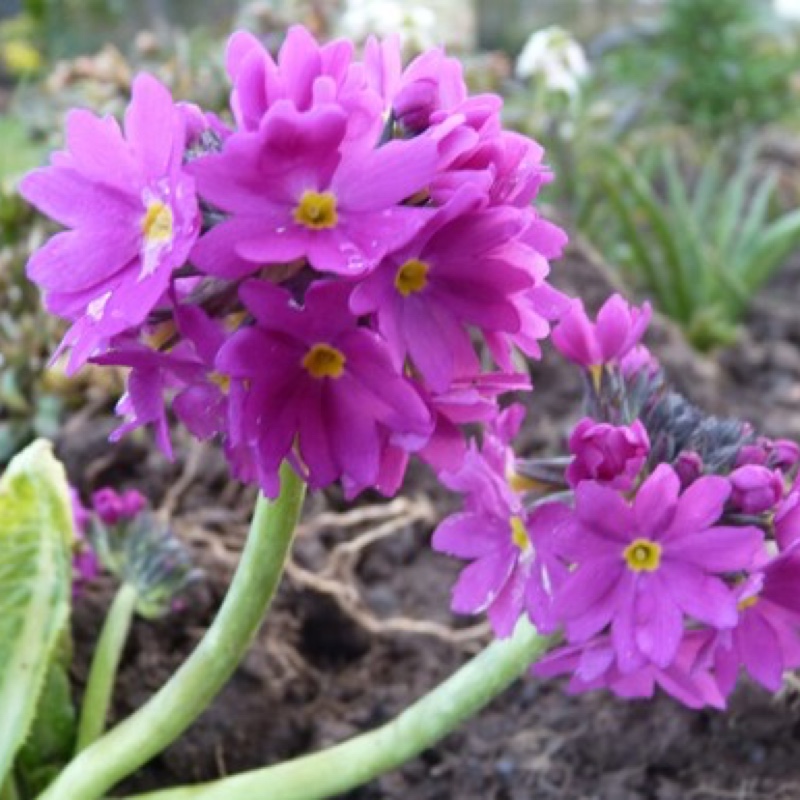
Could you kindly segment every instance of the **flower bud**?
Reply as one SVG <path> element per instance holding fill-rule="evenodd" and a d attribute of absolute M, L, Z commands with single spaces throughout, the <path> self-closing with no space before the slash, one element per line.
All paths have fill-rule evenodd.
<path fill-rule="evenodd" d="M 585 418 L 578 423 L 570 438 L 569 448 L 574 458 L 567 471 L 567 481 L 574 487 L 583 480 L 594 480 L 608 485 L 612 488 L 624 491 L 631 488 L 646 459 L 650 446 L 648 435 L 642 423 L 637 420 L 630 426 L 616 426 L 606 423 L 598 423 L 590 418 Z"/>
<path fill-rule="evenodd" d="M 678 475 L 681 483 L 681 487 L 684 489 L 700 477 L 703 472 L 703 461 L 700 455 L 693 451 L 683 451 L 678 456 L 673 465 L 675 471 Z"/>
<path fill-rule="evenodd" d="M 730 476 L 732 487 L 731 501 L 734 506 L 745 513 L 761 513 L 773 507 L 781 499 L 783 492 L 783 481 L 780 473 L 756 464 L 749 464 L 736 469 Z"/>
<path fill-rule="evenodd" d="M 114 525 L 134 518 L 146 506 L 146 500 L 142 494 L 133 489 L 128 490 L 122 494 L 117 493 L 112 487 L 105 487 L 93 493 L 92 498 L 92 505 L 100 520 L 106 525 Z"/>
<path fill-rule="evenodd" d="M 155 618 L 167 613 L 174 607 L 176 599 L 188 586 L 199 578 L 200 572 L 193 567 L 188 551 L 167 525 L 154 514 L 145 511 L 137 514 L 132 520 L 111 526 L 104 525 L 98 519 L 92 529 L 93 544 L 105 567 L 123 582 L 135 588 L 137 595 L 137 613 L 146 618 Z"/>

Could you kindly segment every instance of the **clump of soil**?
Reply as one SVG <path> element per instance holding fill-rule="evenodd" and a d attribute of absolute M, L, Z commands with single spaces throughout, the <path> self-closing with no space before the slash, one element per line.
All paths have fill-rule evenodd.
<path fill-rule="evenodd" d="M 220 697 L 182 739 L 118 789 L 123 794 L 212 779 L 312 751 L 383 723 L 448 675 L 489 638 L 479 620 L 454 619 L 448 611 L 449 592 L 459 565 L 430 551 L 428 540 L 436 521 L 454 507 L 454 501 L 422 466 L 412 468 L 404 498 L 391 503 L 369 495 L 350 513 L 336 491 L 310 499 L 289 572 L 258 641 Z M 745 683 L 734 696 L 728 713 L 688 711 L 666 697 L 649 702 L 622 702 L 602 693 L 569 698 L 558 683 L 529 678 L 518 683 L 469 724 L 403 768 L 347 795 L 352 800 L 489 800 L 706 800 L 728 797 L 740 800 L 800 798 L 800 711 L 791 693 L 776 699 Z M 178 463 L 168 465 L 143 436 L 110 448 L 105 439 L 114 422 L 101 412 L 71 422 L 58 449 L 84 490 L 106 483 L 141 488 L 172 517 L 177 532 L 190 544 L 206 577 L 183 612 L 157 623 L 136 621 L 124 656 L 113 711 L 115 721 L 131 713 L 162 685 L 201 638 L 220 603 L 241 549 L 254 491 L 229 483 L 223 459 L 212 449 L 180 442 Z M 800 437 L 800 263 L 790 266 L 758 300 L 740 344 L 709 360 L 691 352 L 674 326 L 657 319 L 649 342 L 680 388 L 711 411 L 746 417 L 768 436 Z M 520 445 L 525 452 L 555 452 L 579 413 L 580 379 L 573 369 L 550 354 L 531 368 L 536 388 Z M 596 308 L 615 287 L 613 275 L 584 248 L 573 249 L 555 269 L 557 283 Z M 76 644 L 75 683 L 80 692 L 112 587 L 103 581 L 77 602 L 74 623 Z"/>

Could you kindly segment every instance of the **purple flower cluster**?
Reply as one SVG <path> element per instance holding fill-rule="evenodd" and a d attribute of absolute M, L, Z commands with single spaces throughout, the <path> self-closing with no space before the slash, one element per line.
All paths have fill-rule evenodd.
<path fill-rule="evenodd" d="M 28 275 L 43 288 L 48 309 L 72 322 L 60 349 L 70 351 L 69 370 L 88 362 L 129 367 L 127 390 L 117 409 L 125 420 L 116 435 L 151 424 L 162 449 L 169 454 L 168 408 L 201 439 L 218 438 L 237 478 L 257 482 L 268 496 L 278 493 L 278 466 L 287 458 L 313 489 L 341 481 L 349 497 L 370 486 L 392 494 L 400 485 L 410 453 L 417 453 L 437 470 L 454 471 L 469 454 L 460 426 L 495 418 L 501 393 L 530 387 L 528 377 L 514 368 L 514 349 L 536 358 L 552 323 L 570 304 L 546 282 L 550 260 L 559 256 L 566 240 L 562 231 L 539 216 L 530 203 L 550 177 L 536 142 L 501 128 L 499 96 L 468 94 L 459 63 L 434 49 L 403 68 L 397 41 L 368 41 L 361 61 L 346 40 L 319 45 L 303 27 L 293 27 L 275 59 L 250 33 L 235 33 L 228 46 L 232 126 L 196 107 L 173 102 L 167 90 L 147 74 L 136 78 L 124 125 L 77 110 L 68 117 L 66 149 L 21 182 L 24 197 L 66 227 L 31 258 Z"/>
<path fill-rule="evenodd" d="M 444 478 L 447 485 L 465 495 L 465 510 L 444 520 L 433 536 L 434 548 L 468 561 L 452 595 L 456 612 L 486 612 L 498 636 L 508 636 L 523 613 L 543 632 L 561 632 L 566 643 L 533 668 L 538 676 L 571 675 L 570 691 L 607 688 L 623 697 L 649 697 L 657 685 L 689 707 L 723 707 L 742 669 L 771 692 L 779 690 L 785 672 L 800 666 L 800 449 L 793 442 L 759 439 L 747 424 L 706 415 L 669 388 L 657 362 L 639 341 L 648 323 L 650 308 L 636 309 L 616 295 L 606 302 L 594 324 L 577 302 L 554 330 L 553 339 L 561 353 L 584 369 L 587 415 L 577 423 L 568 442 L 569 456 L 553 459 L 517 459 L 508 445 L 520 423 L 518 411 L 511 426 L 503 415 L 485 433 L 480 447 L 473 444 L 462 467 Z"/>
<path fill-rule="evenodd" d="M 79 594 L 83 587 L 97 577 L 100 568 L 98 556 L 91 542 L 93 529 L 98 523 L 104 526 L 115 526 L 133 521 L 145 508 L 147 504 L 146 498 L 136 490 L 130 489 L 121 494 L 109 486 L 93 492 L 90 507 L 84 506 L 77 490 L 71 486 L 70 491 L 71 506 L 75 535 L 73 558 L 73 593 Z"/>

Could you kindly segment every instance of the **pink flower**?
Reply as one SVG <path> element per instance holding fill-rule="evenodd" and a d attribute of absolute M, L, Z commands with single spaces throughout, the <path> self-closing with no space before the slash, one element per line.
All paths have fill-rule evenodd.
<path fill-rule="evenodd" d="M 525 226 L 523 216 L 514 209 L 482 209 L 484 201 L 480 193 L 466 187 L 432 217 L 424 229 L 405 247 L 390 256 L 354 290 L 350 305 L 356 314 L 375 314 L 379 330 L 402 359 L 408 355 L 433 391 L 444 392 L 453 381 L 457 363 L 473 373 L 479 372 L 479 363 L 470 338 L 469 326 L 512 333 L 519 332 L 521 321 L 512 300 L 515 294 L 533 285 L 534 280 L 525 263 L 523 245 L 517 241 Z"/>
<path fill-rule="evenodd" d="M 379 94 L 369 89 L 362 67 L 352 62 L 353 46 L 351 42 L 339 40 L 320 46 L 306 28 L 296 25 L 290 28 L 279 52 L 277 62 L 253 35 L 245 31 L 235 32 L 228 43 L 226 58 L 227 70 L 233 84 L 231 106 L 238 128 L 244 131 L 257 131 L 272 107 L 280 101 L 289 101 L 297 111 L 305 112 L 324 105 L 337 105 L 345 112 L 347 119 L 347 139 L 368 139 L 374 144 L 383 126 L 382 103 Z"/>
<path fill-rule="evenodd" d="M 615 294 L 606 301 L 598 313 L 596 323 L 592 323 L 587 316 L 581 301 L 576 301 L 573 309 L 564 316 L 553 332 L 553 342 L 560 352 L 571 361 L 586 368 L 598 367 L 604 364 L 620 361 L 635 348 L 649 324 L 652 312 L 649 302 L 639 307 L 632 306 L 619 295 Z"/>
<path fill-rule="evenodd" d="M 428 51 L 417 57 L 403 71 L 399 37 L 391 37 L 382 41 L 372 38 L 366 43 L 364 59 L 367 80 L 370 87 L 381 98 L 384 110 L 392 113 L 407 134 L 419 134 L 432 126 L 432 117 L 438 112 L 452 112 L 467 100 L 468 93 L 461 64 L 457 59 L 447 57 L 444 51 L 439 48 Z"/>
<path fill-rule="evenodd" d="M 726 696 L 734 689 L 741 666 L 757 682 L 770 691 L 776 692 L 782 687 L 784 672 L 800 667 L 800 617 L 795 597 L 800 580 L 800 564 L 795 554 L 784 554 L 765 565 L 736 589 L 740 617 L 736 626 L 729 630 L 719 631 L 706 647 L 706 658 L 712 659 L 714 668 L 721 689 Z M 794 586 L 787 604 L 786 591 L 788 586 L 787 576 Z"/>
<path fill-rule="evenodd" d="M 499 471 L 474 447 L 468 452 L 460 472 L 443 476 L 443 481 L 451 488 L 466 494 L 465 511 L 450 516 L 441 523 L 434 533 L 432 544 L 435 550 L 472 562 L 462 572 L 453 590 L 451 609 L 457 613 L 474 614 L 486 612 L 497 636 L 504 637 L 511 635 L 521 614 L 525 612 L 542 631 L 553 630 L 549 614 L 551 586 L 562 579 L 565 569 L 554 548 L 558 526 L 569 514 L 569 508 L 558 503 L 546 503 L 531 511 L 523 509 L 520 499 L 507 483 L 504 471 Z"/>
<path fill-rule="evenodd" d="M 218 434 L 225 438 L 227 403 L 223 387 L 224 383 L 214 371 L 214 363 L 218 352 L 228 335 L 221 323 L 208 317 L 199 306 L 175 304 L 173 310 L 177 331 L 182 338 L 169 352 L 155 351 L 136 340 L 116 339 L 112 351 L 94 359 L 95 364 L 128 366 L 127 390 L 117 407 L 117 412 L 125 417 L 125 421 L 112 435 L 112 440 L 117 440 L 127 433 L 145 425 L 154 425 L 158 445 L 168 458 L 173 458 L 164 393 L 174 394 L 173 408 L 177 416 L 198 439 L 205 440 Z"/>
<path fill-rule="evenodd" d="M 587 480 L 578 485 L 575 494 L 575 511 L 565 553 L 576 565 L 554 598 L 553 614 L 564 621 L 569 641 L 583 642 L 610 627 L 620 669 L 627 673 L 649 662 L 664 669 L 674 660 L 684 633 L 685 618 L 695 619 L 717 629 L 732 628 L 737 622 L 736 598 L 720 576 L 749 567 L 762 548 L 763 534 L 758 528 L 716 526 L 731 490 L 727 480 L 714 476 L 700 478 L 679 496 L 680 481 L 671 467 L 662 463 L 638 491 L 631 505 L 614 490 Z"/>
<path fill-rule="evenodd" d="M 199 213 L 192 180 L 183 172 L 182 163 L 186 138 L 184 116 L 173 103 L 168 91 L 154 78 L 143 73 L 134 82 L 132 100 L 125 117 L 125 137 L 114 118 L 101 119 L 84 110 L 71 111 L 67 119 L 67 150 L 53 155 L 52 165 L 29 173 L 19 185 L 24 197 L 47 215 L 72 229 L 56 235 L 31 257 L 27 275 L 45 291 L 47 309 L 73 322 L 60 347 L 73 349 L 68 369 L 73 372 L 91 356 L 105 349 L 110 337 L 141 325 L 165 293 L 174 270 L 184 264 L 199 230 Z"/>
<path fill-rule="evenodd" d="M 647 431 L 639 420 L 628 426 L 615 426 L 608 423 L 599 423 L 588 417 L 578 423 L 570 436 L 569 449 L 574 457 L 567 470 L 567 478 L 570 485 L 574 487 L 584 480 L 593 480 L 617 490 L 625 491 L 631 488 L 647 457 L 650 447 Z"/>
<path fill-rule="evenodd" d="M 794 487 L 778 505 L 776 509 L 773 522 L 775 537 L 779 547 L 783 551 L 789 549 L 800 537 L 800 489 Z"/>
<path fill-rule="evenodd" d="M 273 497 L 278 491 L 278 467 L 296 446 L 298 468 L 307 471 L 308 485 L 316 490 L 342 478 L 349 496 L 371 486 L 380 486 L 378 478 L 396 456 L 391 446 L 413 451 L 426 443 L 433 426 L 429 411 L 411 383 L 398 371 L 384 342 L 370 330 L 359 326 L 348 310 L 349 287 L 341 283 L 316 283 L 307 291 L 303 308 L 292 303 L 288 292 L 269 283 L 250 281 L 241 288 L 242 301 L 257 320 L 255 326 L 238 330 L 222 348 L 217 360 L 218 371 L 231 378 L 230 405 L 231 442 L 252 448 L 263 491 Z"/>
<path fill-rule="evenodd" d="M 694 709 L 709 707 L 720 709 L 725 708 L 725 697 L 709 664 L 698 659 L 707 641 L 707 630 L 688 631 L 681 641 L 674 659 L 667 667 L 661 668 L 651 663 L 646 663 L 631 671 L 620 670 L 614 645 L 610 636 L 599 636 L 584 644 L 568 645 L 549 654 L 531 669 L 537 677 L 553 677 L 563 674 L 571 675 L 568 692 L 575 694 L 606 688 L 622 699 L 639 699 L 652 698 L 657 686 L 687 707 Z"/>
<path fill-rule="evenodd" d="M 234 134 L 226 141 L 222 153 L 209 155 L 191 162 L 187 168 L 196 179 L 201 198 L 230 216 L 203 235 L 192 253 L 192 263 L 205 272 L 230 279 L 242 278 L 270 264 L 287 264 L 306 257 L 315 270 L 356 277 L 374 268 L 387 253 L 406 244 L 427 220 L 430 211 L 400 204 L 427 185 L 434 173 L 439 155 L 433 140 L 394 141 L 375 149 L 365 143 L 356 152 L 342 149 L 347 128 L 347 114 L 336 105 L 326 105 L 301 114 L 289 101 L 281 100 L 272 106 L 257 131 Z"/>
<path fill-rule="evenodd" d="M 419 457 L 433 467 L 438 472 L 455 472 L 461 467 L 467 450 L 462 426 L 473 423 L 496 423 L 498 416 L 498 397 L 504 393 L 518 391 L 530 391 L 530 377 L 519 373 L 458 374 L 446 392 L 426 395 L 427 403 L 435 418 L 435 427 L 428 442 L 418 453 Z"/>

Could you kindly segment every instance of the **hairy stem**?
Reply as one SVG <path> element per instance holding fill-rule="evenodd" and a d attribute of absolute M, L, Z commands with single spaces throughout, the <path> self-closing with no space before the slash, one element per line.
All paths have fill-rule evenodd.
<path fill-rule="evenodd" d="M 216 618 L 197 648 L 171 679 L 140 709 L 77 756 L 41 796 L 39 800 L 96 800 L 116 783 L 133 772 L 173 742 L 208 706 L 233 673 L 256 635 L 280 580 L 304 498 L 305 485 L 285 463 L 281 470 L 281 493 L 276 502 L 269 502 L 259 498 L 244 551 L 232 584 Z"/>
<path fill-rule="evenodd" d="M 101 736 L 105 728 L 106 720 L 118 668 L 130 628 L 137 600 L 136 588 L 128 584 L 122 584 L 107 615 L 93 658 L 83 702 L 77 738 L 76 753 L 83 751 Z"/>
<path fill-rule="evenodd" d="M 532 663 L 555 643 L 555 637 L 539 636 L 527 620 L 521 620 L 512 638 L 493 643 L 439 686 L 382 727 L 315 754 L 199 786 L 178 788 L 131 797 L 127 800 L 321 800 L 339 795 L 401 765 L 435 743 L 480 710 L 527 670 Z"/>

